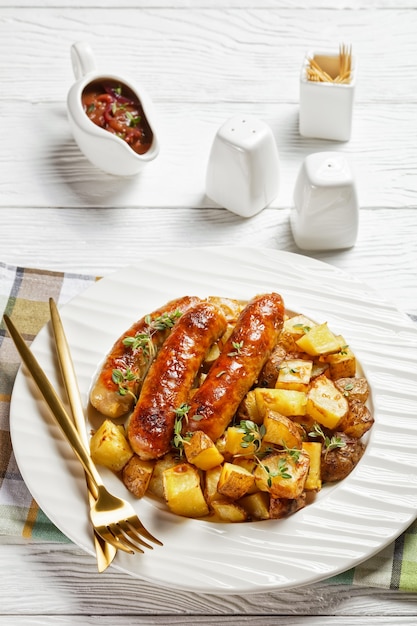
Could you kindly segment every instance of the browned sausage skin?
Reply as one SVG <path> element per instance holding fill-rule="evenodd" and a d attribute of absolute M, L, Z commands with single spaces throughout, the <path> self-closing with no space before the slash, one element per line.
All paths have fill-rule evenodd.
<path fill-rule="evenodd" d="M 249 302 L 240 315 L 232 334 L 225 344 L 220 355 L 210 369 L 206 379 L 191 399 L 187 423 L 185 427 L 188 431 L 202 430 L 214 441 L 220 437 L 232 419 L 241 401 L 256 381 L 265 362 L 276 343 L 283 324 L 284 314 L 284 307 L 281 295 L 274 293 L 257 296 Z"/>
<path fill-rule="evenodd" d="M 219 308 L 208 302 L 200 302 L 181 316 L 171 333 L 162 346 L 156 358 L 153 362 L 143 383 L 139 399 L 130 418 L 127 429 L 128 438 L 134 452 L 143 459 L 159 458 L 169 451 L 174 432 L 176 410 L 188 401 L 191 388 L 205 355 L 211 346 L 224 332 L 227 326 L 226 318 Z"/>
<path fill-rule="evenodd" d="M 93 407 L 106 416 L 112 418 L 118 418 L 131 410 L 149 366 L 155 355 L 171 330 L 170 324 L 162 323 L 158 325 L 158 320 L 164 321 L 168 319 L 174 322 L 180 315 L 200 301 L 199 297 L 185 296 L 171 301 L 134 323 L 114 344 L 98 374 L 90 393 L 90 401 Z M 134 338 L 144 337 L 145 341 L 137 341 L 135 346 Z M 147 335 L 149 335 L 151 343 L 146 340 Z"/>

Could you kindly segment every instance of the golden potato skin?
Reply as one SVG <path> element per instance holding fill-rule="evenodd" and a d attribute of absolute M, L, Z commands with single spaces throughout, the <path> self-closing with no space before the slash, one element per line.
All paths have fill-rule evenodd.
<path fill-rule="evenodd" d="M 347 435 L 354 438 L 359 439 L 374 425 L 374 419 L 368 408 L 361 401 L 355 401 L 353 402 L 349 402 L 349 412 L 339 425 L 339 429 Z"/>
<path fill-rule="evenodd" d="M 345 443 L 345 447 L 340 447 L 330 450 L 323 448 L 321 462 L 321 475 L 323 482 L 335 482 L 346 478 L 358 463 L 364 452 L 365 448 L 363 442 L 353 437 L 349 437 L 343 433 L 338 432 L 335 435 Z"/>
<path fill-rule="evenodd" d="M 152 476 L 154 466 L 153 462 L 141 460 L 137 455 L 134 455 L 123 468 L 122 473 L 122 478 L 123 482 L 127 488 L 135 497 L 140 498 L 144 496 L 148 488 L 150 480 Z"/>
<path fill-rule="evenodd" d="M 364 403 L 366 402 L 369 396 L 369 386 L 367 380 L 363 377 L 354 377 L 347 377 L 339 378 L 334 381 L 335 385 L 346 398 L 348 402 L 357 401 Z"/>
<path fill-rule="evenodd" d="M 297 497 L 293 499 L 281 498 L 270 498 L 269 515 L 269 519 L 281 519 L 290 515 L 294 513 L 304 507 L 306 503 L 306 494 L 304 493 Z"/>

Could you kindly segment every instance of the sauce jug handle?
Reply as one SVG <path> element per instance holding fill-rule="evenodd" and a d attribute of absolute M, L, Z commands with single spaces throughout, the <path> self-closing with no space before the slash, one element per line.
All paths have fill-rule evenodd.
<path fill-rule="evenodd" d="M 90 73 L 96 70 L 92 50 L 89 44 L 82 41 L 74 43 L 71 47 L 71 58 L 74 75 L 77 80 Z"/>

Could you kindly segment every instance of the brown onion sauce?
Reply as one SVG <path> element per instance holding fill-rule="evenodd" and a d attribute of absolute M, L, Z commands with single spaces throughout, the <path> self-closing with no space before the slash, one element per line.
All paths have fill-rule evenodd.
<path fill-rule="evenodd" d="M 81 98 L 84 111 L 92 122 L 98 126 L 120 137 L 138 154 L 145 154 L 151 146 L 153 138 L 153 134 L 145 115 L 141 104 L 134 93 L 125 84 L 104 79 L 89 83 L 83 91 Z"/>

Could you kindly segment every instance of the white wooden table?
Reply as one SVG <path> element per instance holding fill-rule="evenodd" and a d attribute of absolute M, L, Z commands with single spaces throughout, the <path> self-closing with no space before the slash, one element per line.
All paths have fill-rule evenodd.
<path fill-rule="evenodd" d="M 343 151 L 355 168 L 361 206 L 359 240 L 351 250 L 310 254 L 349 272 L 373 287 L 405 312 L 417 316 L 417 0 L 331 0 L 210 0 L 165 0 L 125 0 L 120 5 L 110 0 L 62 1 L 2 0 L 0 11 L 0 134 L 0 260 L 13 264 L 102 275 L 146 257 L 191 246 L 245 244 L 298 252 L 290 232 L 289 217 L 295 180 L 302 161 L 309 153 L 327 150 Z M 206 596 L 161 589 L 114 571 L 98 576 L 93 559 L 72 545 L 2 541 L 0 551 L 0 622 L 6 624 L 217 624 L 311 624 L 416 624 L 417 595 L 319 583 L 302 589 L 251 596 Z M 69 48 L 77 39 L 91 42 L 98 68 L 131 74 L 147 87 L 157 107 L 162 148 L 160 156 L 140 176 L 128 180 L 114 178 L 96 170 L 82 157 L 70 134 L 64 100 L 73 80 Z M 205 195 L 205 176 L 208 154 L 215 132 L 226 119 L 240 112 L 261 118 L 272 127 L 280 153 L 281 183 L 279 194 L 268 208 L 247 221 L 212 203 Z M 311 48 L 336 47 L 342 42 L 352 43 L 359 65 L 352 138 L 347 144 L 301 138 L 298 132 L 299 74 L 304 54 Z"/>

